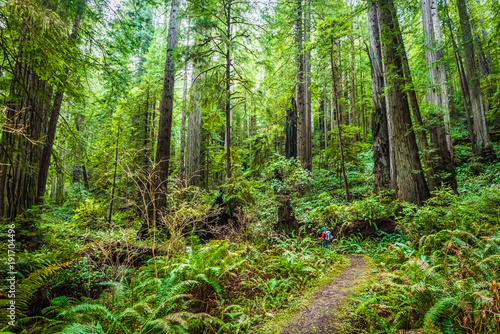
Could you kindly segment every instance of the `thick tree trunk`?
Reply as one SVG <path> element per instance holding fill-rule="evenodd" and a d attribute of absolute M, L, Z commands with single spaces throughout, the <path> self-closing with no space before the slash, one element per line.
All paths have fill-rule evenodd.
<path fill-rule="evenodd" d="M 394 147 L 399 183 L 399 200 L 422 205 L 424 201 L 428 199 L 430 195 L 420 161 L 418 149 L 411 119 L 407 95 L 403 90 L 406 82 L 402 60 L 401 47 L 399 38 L 400 34 L 395 8 L 392 0 L 379 0 L 382 24 L 381 28 L 383 59 L 387 73 L 388 83 L 388 90 L 387 90 L 389 114 L 392 125 L 392 135 L 394 139 Z"/>
<path fill-rule="evenodd" d="M 2 132 L 0 158 L 0 216 L 13 219 L 18 215 L 23 213 L 36 203 L 38 195 L 38 174 L 43 148 L 40 144 L 43 140 L 46 133 L 51 107 L 52 89 L 35 72 L 32 67 L 28 66 L 29 61 L 21 48 L 18 55 L 18 61 L 14 68 L 13 79 L 11 83 L 9 99 L 7 103 L 7 128 L 19 130 L 19 133 L 6 131 L 4 127 Z"/>
<path fill-rule="evenodd" d="M 166 204 L 167 182 L 168 184 L 171 138 L 172 118 L 175 80 L 175 68 L 173 60 L 173 53 L 178 41 L 179 23 L 177 17 L 180 5 L 180 0 L 173 0 L 171 9 L 168 29 L 166 57 L 161 100 L 159 108 L 160 117 L 159 122 L 157 146 L 155 161 L 155 173 L 156 209 L 160 210 L 164 208 Z"/>
<path fill-rule="evenodd" d="M 413 82 L 405 47 L 403 43 L 403 39 L 401 34 L 397 32 L 397 37 L 401 47 L 401 55 L 405 79 L 407 86 L 407 92 L 416 130 L 415 130 L 418 141 L 417 143 L 423 156 L 423 163 L 425 167 L 425 172 L 429 186 L 429 188 L 433 189 L 437 188 L 440 184 L 439 180 L 437 180 L 435 172 L 435 163 L 429 147 L 426 130 L 423 122 L 416 92 Z M 398 26 L 399 29 L 399 23 L 395 22 Z"/>
<path fill-rule="evenodd" d="M 490 138 L 482 102 L 480 82 L 479 79 L 479 75 L 475 58 L 475 53 L 470 23 L 465 0 L 457 0 L 457 4 L 462 34 L 462 39 L 464 51 L 465 66 L 466 70 L 465 74 L 469 85 L 470 100 L 473 117 L 473 123 L 475 135 L 475 141 L 474 145 L 476 149 L 481 149 L 487 146 L 490 142 Z"/>
<path fill-rule="evenodd" d="M 377 5 L 375 1 L 371 1 L 368 5 L 368 24 L 370 44 L 370 57 L 372 84 L 372 101 L 373 105 L 372 122 L 372 136 L 374 143 L 373 149 L 374 167 L 373 171 L 375 180 L 374 190 L 377 194 L 385 190 L 389 190 L 391 185 L 390 170 L 390 148 L 387 118 L 387 111 L 384 97 L 382 96 L 383 92 L 384 81 L 382 69 L 382 52 L 380 42 L 380 34 L 378 20 Z"/>
<path fill-rule="evenodd" d="M 27 25 L 23 24 L 20 30 L 20 36 L 13 47 L 19 51 L 14 58 L 12 77 L 7 105 L 7 117 L 8 127 L 20 132 L 13 133 L 3 129 L 0 144 L 0 216 L 8 217 L 13 219 L 18 215 L 23 213 L 35 204 L 41 204 L 45 191 L 58 118 L 63 97 L 62 88 L 54 96 L 52 87 L 39 77 L 36 69 L 45 65 L 31 55 L 32 50 L 28 50 L 31 41 L 38 38 L 36 32 L 27 29 Z M 80 20 L 76 18 L 69 39 L 75 40 Z M 64 84 L 68 73 L 67 69 L 57 78 Z"/>
<path fill-rule="evenodd" d="M 430 187 L 439 187 L 443 181 L 452 188 L 454 192 L 457 192 L 457 184 L 455 170 L 452 159 L 452 154 L 451 137 L 449 133 L 449 113 L 448 90 L 446 82 L 446 73 L 443 61 L 444 55 L 441 43 L 441 36 L 440 21 L 438 15 L 437 0 L 422 0 L 422 20 L 424 31 L 426 61 L 429 72 L 430 78 L 429 88 L 427 98 L 432 110 L 431 113 L 432 120 L 430 128 L 431 140 L 433 147 L 433 161 L 435 184 L 428 183 Z"/>
<path fill-rule="evenodd" d="M 442 44 L 441 22 L 439 16 L 437 0 L 431 0 L 432 2 L 431 6 L 432 26 L 436 42 L 439 43 L 439 50 L 436 51 L 436 61 L 439 62 L 436 67 L 438 74 L 441 90 L 439 93 L 442 107 L 444 108 L 444 114 L 443 118 L 446 135 L 446 144 L 452 160 L 453 158 L 453 149 L 451 135 L 451 130 L 450 121 L 451 113 L 449 103 L 449 98 L 446 71 L 444 61 L 444 52 Z"/>

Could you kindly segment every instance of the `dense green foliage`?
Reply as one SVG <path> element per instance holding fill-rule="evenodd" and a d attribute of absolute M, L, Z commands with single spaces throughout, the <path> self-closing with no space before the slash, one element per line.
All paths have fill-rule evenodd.
<path fill-rule="evenodd" d="M 446 189 L 441 190 L 424 206 L 419 208 L 409 205 L 403 207 L 400 216 L 397 234 L 384 234 L 383 238 L 363 240 L 354 237 L 340 240 L 338 246 L 342 252 L 367 254 L 372 256 L 380 271 L 377 281 L 363 286 L 353 298 L 351 325 L 355 331 L 365 328 L 374 333 L 395 333 L 404 328 L 423 328 L 426 333 L 491 333 L 497 331 L 500 318 L 500 301 L 498 293 L 498 278 L 500 274 L 499 221 L 498 211 L 500 196 L 500 187 L 491 181 L 498 176 L 498 165 L 489 165 L 484 172 L 472 178 L 474 165 L 463 165 L 460 196 L 455 196 Z"/>
<path fill-rule="evenodd" d="M 0 271 L 0 332 L 15 333 L 247 333 L 271 327 L 280 315 L 298 310 L 303 294 L 349 265 L 344 254 L 363 254 L 373 259 L 373 272 L 344 305 L 340 326 L 345 333 L 400 333 L 408 329 L 430 333 L 492 333 L 500 330 L 500 84 L 500 4 L 493 0 L 432 1 L 440 30 L 429 44 L 422 5 L 429 1 L 211 0 L 125 0 L 117 1 L 1 0 L 0 15 L 0 252 L 9 262 Z M 369 10 L 378 6 L 381 54 L 380 94 L 375 93 L 375 60 Z M 329 251 L 322 250 L 318 238 L 323 226 L 336 236 Z M 158 159 L 160 130 L 168 131 L 167 160 Z M 411 100 L 407 113 L 390 98 L 394 91 Z M 382 153 L 393 168 L 381 187 Z M 475 143 L 480 132 L 475 127 L 484 118 L 485 145 Z M 401 141 L 391 131 L 403 121 L 408 122 Z M 407 185 L 420 186 L 421 194 L 405 197 Z M 8 324 L 11 301 L 16 300 L 15 325 Z M 9 296 L 9 277 L 16 277 L 15 298 Z M 381 138 L 382 117 L 399 116 L 385 122 L 386 138 Z M 419 182 L 402 177 L 401 170 L 421 177 Z M 439 65 L 445 73 L 441 83 L 433 69 Z M 162 162 L 169 167 L 164 179 L 159 178 Z M 479 97 L 480 113 L 474 115 L 474 97 Z M 409 156 L 418 164 L 395 164 Z M 432 94 L 443 96 L 442 105 L 436 104 Z M 400 145 L 414 139 L 412 151 Z M 161 116 L 171 121 L 159 129 Z M 430 62 L 432 51 L 440 55 Z"/>

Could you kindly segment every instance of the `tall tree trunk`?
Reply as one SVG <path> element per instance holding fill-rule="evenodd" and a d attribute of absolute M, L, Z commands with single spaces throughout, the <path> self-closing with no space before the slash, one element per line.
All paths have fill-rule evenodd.
<path fill-rule="evenodd" d="M 179 176 L 182 181 L 184 178 L 184 169 L 185 163 L 184 159 L 185 143 L 186 112 L 187 106 L 187 92 L 188 70 L 188 63 L 189 62 L 185 61 L 183 81 L 183 95 L 182 108 L 181 125 L 179 157 L 179 166 L 178 170 Z"/>
<path fill-rule="evenodd" d="M 157 145 L 155 161 L 155 169 L 156 209 L 160 210 L 164 208 L 166 204 L 167 183 L 168 183 L 171 142 L 172 115 L 173 109 L 174 90 L 175 80 L 175 68 L 173 60 L 173 52 L 178 42 L 179 24 L 177 17 L 180 5 L 180 0 L 172 0 L 168 29 L 166 57 L 161 100 L 159 107 L 159 114 L 160 114 Z"/>
<path fill-rule="evenodd" d="M 450 38 L 452 42 L 454 56 L 459 78 L 461 89 L 462 101 L 466 117 L 468 131 L 473 150 L 475 150 L 475 138 L 473 126 L 472 121 L 471 111 L 470 96 L 469 90 L 461 57 L 460 56 L 458 47 L 454 36 L 453 31 L 451 24 L 451 19 L 449 15 L 447 3 L 445 0 L 445 10 L 447 18 L 446 20 L 447 24 L 450 34 Z"/>
<path fill-rule="evenodd" d="M 457 184 L 455 170 L 452 159 L 452 148 L 449 121 L 449 110 L 448 93 L 446 73 L 443 61 L 444 55 L 441 43 L 441 36 L 440 21 L 438 15 L 438 5 L 436 0 L 422 0 L 422 20 L 424 31 L 426 61 L 430 77 L 430 86 L 428 92 L 427 99 L 432 109 L 431 114 L 432 120 L 430 128 L 431 140 L 435 154 L 433 163 L 436 183 L 433 187 L 439 187 L 442 181 L 443 181 L 452 188 L 454 192 L 457 192 Z"/>
<path fill-rule="evenodd" d="M 115 195 L 116 182 L 117 170 L 118 159 L 119 145 L 119 140 L 120 130 L 121 132 L 120 124 L 118 124 L 116 142 L 115 157 L 114 166 L 114 170 L 112 188 L 110 203 L 109 208 L 108 224 L 111 226 L 111 221 L 112 217 L 113 207 Z"/>
<path fill-rule="evenodd" d="M 401 55 L 405 80 L 408 87 L 407 92 L 416 130 L 415 130 L 418 140 L 418 144 L 423 157 L 423 163 L 425 166 L 425 172 L 429 186 L 429 188 L 434 189 L 438 187 L 440 183 L 436 178 L 435 169 L 435 163 L 429 147 L 426 130 L 423 122 L 416 92 L 413 82 L 405 47 L 403 43 L 402 35 L 398 32 L 397 37 L 401 47 Z M 396 23 L 399 28 L 399 24 L 397 21 Z"/>
<path fill-rule="evenodd" d="M 46 137 L 39 165 L 38 178 L 37 201 L 38 205 L 43 203 L 43 196 L 44 196 L 47 183 L 49 168 L 56 131 L 58 121 L 64 93 L 61 90 L 55 93 L 54 104 L 51 114 Z"/>
<path fill-rule="evenodd" d="M 324 101 L 323 108 L 324 106 L 324 131 L 323 135 L 324 139 L 324 149 L 326 150 L 328 146 L 328 124 L 329 126 L 328 117 L 328 109 L 329 111 L 328 105 L 327 92 L 326 73 L 324 76 L 323 101 Z"/>
<path fill-rule="evenodd" d="M 335 126 L 336 117 L 337 117 L 336 109 L 337 103 L 336 98 L 337 94 L 336 89 L 337 89 L 336 85 L 332 84 L 331 86 L 330 97 L 330 130 L 333 130 Z M 334 74 L 336 73 L 332 73 L 332 79 Z"/>
<path fill-rule="evenodd" d="M 343 179 L 345 195 L 345 199 L 348 204 L 350 200 L 347 177 L 346 174 L 344 157 L 343 150 L 343 146 L 341 132 L 340 119 L 337 111 L 337 123 L 336 121 L 337 129 L 339 146 L 339 150 L 341 161 L 341 171 Z M 333 56 L 334 50 L 334 39 L 332 35 L 331 39 L 330 60 L 333 81 L 333 85 L 336 86 L 335 72 L 335 68 Z M 335 97 L 335 101 L 339 101 L 336 95 Z M 338 105 L 336 109 L 338 112 Z"/>
<path fill-rule="evenodd" d="M 362 119 L 363 137 L 363 142 L 367 143 L 367 124 L 365 108 L 364 91 L 363 75 L 363 71 L 360 71 L 360 85 L 361 105 L 361 115 Z"/>
<path fill-rule="evenodd" d="M 340 117 L 338 114 L 338 99 L 335 92 L 335 103 L 337 104 L 335 110 L 337 110 L 336 120 L 338 139 L 339 143 L 340 163 L 340 168 L 344 182 L 345 200 L 348 204 L 350 201 L 349 190 L 349 186 L 347 182 L 347 176 L 345 170 L 344 153 L 344 149 L 342 143 L 342 131 L 340 127 Z M 333 61 L 334 38 L 332 34 L 331 40 L 330 57 L 330 65 L 332 73 L 333 86 L 336 86 L 335 65 Z"/>
<path fill-rule="evenodd" d="M 465 66 L 466 70 L 465 72 L 469 88 L 471 107 L 473 118 L 473 123 L 475 135 L 475 148 L 480 150 L 485 147 L 490 143 L 490 138 L 483 107 L 479 77 L 477 66 L 475 59 L 475 53 L 473 39 L 465 0 L 457 0 L 457 4 L 462 34 L 462 39 L 464 51 Z"/>
<path fill-rule="evenodd" d="M 12 79 L 6 103 L 6 120 L 7 126 L 2 128 L 2 134 L 0 140 L 0 216 L 12 219 L 21 214 L 36 204 L 38 196 L 38 174 L 44 146 L 38 144 L 45 138 L 49 120 L 53 90 L 36 72 L 36 67 L 40 66 L 37 60 L 26 50 L 34 39 L 25 22 L 20 30 L 20 35 L 16 45 L 17 53 L 13 58 Z M 35 226 L 28 226 L 25 228 L 30 229 Z"/>
<path fill-rule="evenodd" d="M 489 47 L 486 52 L 487 63 L 488 67 L 488 74 L 493 74 L 494 72 L 494 68 L 493 66 L 491 53 Z M 480 22 L 483 27 L 482 32 L 483 44 L 487 45 L 488 43 L 487 32 L 485 28 L 484 30 L 484 18 L 481 14 L 481 18 Z"/>
<path fill-rule="evenodd" d="M 390 148 L 387 118 L 387 113 L 385 101 L 383 94 L 384 81 L 382 69 L 382 52 L 380 42 L 379 20 L 378 15 L 377 5 L 375 1 L 371 1 L 368 5 L 368 24 L 370 44 L 370 59 L 372 83 L 372 101 L 373 105 L 372 122 L 372 136 L 374 143 L 373 149 L 374 167 L 373 171 L 375 179 L 374 190 L 377 194 L 385 190 L 389 190 L 391 186 L 390 169 Z"/>
<path fill-rule="evenodd" d="M 63 87 L 60 87 L 58 91 L 55 93 L 53 106 L 48 127 L 42 154 L 39 164 L 38 179 L 37 200 L 38 204 L 42 204 L 46 186 L 52 153 L 53 146 L 59 117 L 64 94 Z M 76 39 L 80 24 L 80 19 L 76 18 L 73 24 L 72 31 L 69 37 L 71 41 Z M 66 83 L 69 70 L 67 67 L 62 81 Z"/>
<path fill-rule="evenodd" d="M 442 117 L 446 134 L 446 144 L 451 157 L 453 157 L 453 150 L 451 138 L 450 117 L 449 98 L 447 82 L 447 78 L 444 61 L 444 54 L 442 42 L 442 35 L 441 31 L 437 0 L 422 0 L 422 17 L 424 29 L 426 52 L 426 56 L 427 66 L 430 67 L 430 72 L 432 83 L 432 100 L 437 107 L 442 108 L 444 113 Z"/>
<path fill-rule="evenodd" d="M 305 53 L 304 57 L 305 69 L 305 84 L 304 88 L 305 100 L 305 106 L 304 111 L 305 115 L 304 120 L 304 131 L 305 141 L 304 146 L 305 150 L 304 155 L 305 165 L 305 169 L 312 170 L 312 111 L 311 106 L 312 104 L 310 88 L 311 84 L 311 51 L 308 49 Z M 306 0 L 305 5 L 304 44 L 308 43 L 310 37 L 311 15 L 311 0 Z"/>
<path fill-rule="evenodd" d="M 146 174 L 149 170 L 150 166 L 150 139 L 151 135 L 150 126 L 150 122 L 149 118 L 151 105 L 150 104 L 150 88 L 149 83 L 147 83 L 148 87 L 147 88 L 147 93 L 146 102 L 144 110 L 144 129 L 143 146 L 142 151 L 143 149 L 142 166 L 143 170 Z M 154 114 L 154 109 L 153 112 Z"/>
<path fill-rule="evenodd" d="M 295 41 L 296 45 L 296 64 L 297 68 L 296 73 L 295 99 L 297 112 L 297 155 L 302 167 L 306 168 L 307 164 L 306 163 L 307 158 L 306 153 L 306 116 L 305 103 L 304 80 L 304 68 L 303 41 L 303 19 L 302 0 L 297 0 L 296 2 L 297 6 L 296 11 Z"/>
<path fill-rule="evenodd" d="M 355 127 L 358 127 L 358 123 L 356 107 L 356 84 L 355 61 L 354 37 L 354 25 L 352 22 L 351 26 L 350 41 L 351 51 L 350 49 L 351 55 L 351 70 L 350 87 L 351 89 L 350 96 L 352 125 Z M 359 134 L 359 130 L 356 130 L 354 137 L 354 141 L 359 141 L 360 138 Z"/>
<path fill-rule="evenodd" d="M 231 167 L 231 65 L 232 58 L 231 53 L 232 29 L 232 12 L 231 14 L 232 6 L 232 0 L 228 0 L 226 4 L 226 39 L 225 48 L 226 46 L 225 55 L 225 92 L 226 96 L 225 103 L 226 127 L 225 135 L 226 137 L 226 175 L 227 179 L 230 179 L 232 174 Z"/>
<path fill-rule="evenodd" d="M 200 96 L 201 98 L 200 89 L 201 85 L 195 82 L 197 67 L 194 65 L 193 79 L 191 91 L 192 91 L 192 101 L 193 109 L 190 111 L 188 121 L 188 133 L 186 155 L 187 153 L 186 166 L 186 176 L 189 184 L 199 186 L 202 179 L 200 171 L 201 163 L 200 155 L 201 153 L 201 138 L 202 124 L 201 113 Z M 200 76 L 197 80 L 202 80 Z"/>
<path fill-rule="evenodd" d="M 42 146 L 37 144 L 43 140 L 46 133 L 47 125 L 49 118 L 50 104 L 53 90 L 24 61 L 20 61 L 15 67 L 14 77 L 11 84 L 10 100 L 7 104 L 7 120 L 9 128 L 22 130 L 21 134 L 2 131 L 1 145 L 0 174 L 0 199 L 1 203 L 0 214 L 5 217 L 13 219 L 35 205 L 38 197 L 38 174 L 42 152 Z M 25 59 L 21 52 L 19 59 Z"/>
<path fill-rule="evenodd" d="M 387 92 L 390 121 L 392 124 L 392 135 L 394 138 L 394 148 L 397 167 L 397 174 L 400 181 L 399 186 L 399 200 L 422 205 L 424 201 L 428 199 L 430 195 L 420 161 L 418 149 L 411 119 L 407 95 L 403 90 L 406 82 L 404 70 L 402 61 L 403 57 L 401 50 L 399 25 L 397 21 L 396 11 L 392 0 L 379 0 L 382 26 L 381 27 L 381 33 L 383 48 L 383 59 L 387 73 L 388 81 L 388 88 Z"/>
<path fill-rule="evenodd" d="M 424 166 L 428 184 L 430 189 L 435 189 L 439 187 L 441 183 L 435 172 L 436 166 L 435 153 L 430 150 L 427 138 L 427 133 L 422 118 L 419 104 L 412 78 L 407 55 L 402 35 L 399 27 L 399 23 L 396 17 L 394 24 L 398 27 L 394 33 L 400 47 L 399 53 L 401 58 L 403 68 L 404 78 L 406 82 L 407 89 L 406 89 L 409 100 L 409 104 L 414 118 L 416 135 L 418 139 L 418 144 L 422 153 Z M 389 125 L 389 132 L 391 132 L 391 125 Z M 391 152 L 391 158 L 394 156 Z M 438 137 L 431 137 L 434 139 Z"/>
<path fill-rule="evenodd" d="M 324 121 L 324 116 L 325 112 L 324 105 L 324 101 L 325 100 L 321 99 L 318 102 L 318 129 L 317 129 L 320 134 L 319 139 L 319 147 L 320 151 L 324 146 L 324 130 L 325 126 Z"/>
<path fill-rule="evenodd" d="M 85 154 L 86 156 L 85 147 L 85 141 L 83 140 L 79 140 L 77 145 L 77 149 L 74 153 L 74 159 L 75 163 L 73 164 L 71 173 L 72 177 L 72 182 L 73 184 L 81 182 L 83 178 L 84 189 L 89 190 L 88 178 L 85 161 Z M 75 121 L 75 129 L 81 133 L 81 138 L 85 139 L 86 137 L 84 130 L 85 116 L 81 114 L 76 114 L 78 115 L 74 115 Z"/>

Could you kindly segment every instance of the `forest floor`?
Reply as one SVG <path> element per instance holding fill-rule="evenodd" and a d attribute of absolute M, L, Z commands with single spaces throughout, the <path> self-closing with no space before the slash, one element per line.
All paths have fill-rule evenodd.
<path fill-rule="evenodd" d="M 301 310 L 294 314 L 290 320 L 279 333 L 284 334 L 289 334 L 332 333 L 342 330 L 342 313 L 341 308 L 347 297 L 351 294 L 361 281 L 369 276 L 372 268 L 367 258 L 363 256 L 351 255 L 345 256 L 350 260 L 351 265 L 343 269 L 335 278 L 320 289 Z"/>

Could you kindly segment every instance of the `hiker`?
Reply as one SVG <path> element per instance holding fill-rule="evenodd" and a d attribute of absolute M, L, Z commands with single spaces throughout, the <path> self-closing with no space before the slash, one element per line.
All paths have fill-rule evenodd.
<path fill-rule="evenodd" d="M 322 249 L 324 249 L 326 247 L 329 251 L 329 245 L 333 237 L 330 231 L 328 231 L 324 226 L 322 229 L 322 234 L 320 238 L 321 241 L 322 239 Z"/>

